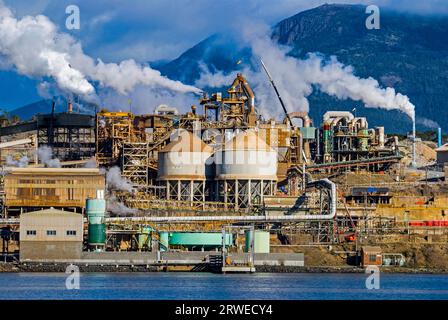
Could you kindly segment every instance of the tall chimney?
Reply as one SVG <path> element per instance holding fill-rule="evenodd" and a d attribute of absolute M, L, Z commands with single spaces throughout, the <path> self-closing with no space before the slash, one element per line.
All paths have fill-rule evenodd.
<path fill-rule="evenodd" d="M 413 123 L 412 141 L 412 167 L 415 168 L 417 167 L 416 158 L 416 129 L 415 118 L 414 116 Z"/>

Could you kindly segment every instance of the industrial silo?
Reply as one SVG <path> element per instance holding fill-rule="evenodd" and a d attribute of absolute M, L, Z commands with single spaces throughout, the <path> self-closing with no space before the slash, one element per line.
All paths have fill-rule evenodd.
<path fill-rule="evenodd" d="M 215 178 L 218 192 L 217 196 L 219 201 L 229 204 L 234 204 L 236 208 L 246 208 L 255 205 L 261 205 L 265 195 L 274 195 L 276 189 L 277 173 L 277 152 L 259 138 L 258 134 L 253 128 L 239 134 L 229 141 L 225 143 L 223 147 L 215 152 L 215 157 L 216 173 Z"/>
<path fill-rule="evenodd" d="M 245 252 L 250 252 L 250 247 L 252 239 L 251 240 L 252 234 L 254 238 L 253 243 L 253 249 L 254 253 L 269 253 L 270 251 L 270 235 L 269 231 L 260 230 L 256 230 L 252 232 L 251 230 L 246 230 L 245 233 Z"/>
<path fill-rule="evenodd" d="M 209 199 L 210 187 L 209 179 L 212 179 L 214 172 L 211 157 L 214 149 L 205 144 L 200 138 L 185 130 L 179 130 L 176 137 L 174 137 L 170 143 L 158 153 L 158 177 L 159 185 L 166 188 L 166 199 L 171 200 L 195 202 L 203 202 Z"/>
<path fill-rule="evenodd" d="M 96 249 L 104 249 L 106 242 L 106 226 L 105 222 L 106 202 L 104 198 L 104 190 L 97 190 L 97 199 L 86 199 L 86 212 L 88 220 L 88 243 L 89 247 Z"/>

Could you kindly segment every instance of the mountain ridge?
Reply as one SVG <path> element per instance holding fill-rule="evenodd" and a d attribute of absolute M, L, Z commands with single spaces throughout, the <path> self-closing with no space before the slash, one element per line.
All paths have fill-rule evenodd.
<path fill-rule="evenodd" d="M 367 16 L 364 5 L 326 4 L 321 6 L 294 14 L 273 26 L 271 36 L 274 42 L 291 47 L 289 55 L 298 58 L 304 58 L 308 53 L 317 52 L 329 57 L 335 55 L 340 62 L 353 67 L 356 75 L 363 78 L 373 77 L 384 87 L 390 86 L 395 88 L 397 92 L 407 95 L 416 106 L 418 129 L 423 130 L 439 125 L 448 131 L 448 111 L 440 108 L 448 98 L 445 93 L 448 86 L 448 43 L 442 40 L 448 38 L 448 17 L 435 17 L 395 12 L 385 9 L 380 12 L 380 30 L 369 30 L 364 26 Z M 218 60 L 228 61 L 230 57 L 242 56 L 247 59 L 251 49 L 239 47 L 230 41 L 226 46 L 217 34 L 205 39 L 160 69 L 163 74 L 193 85 L 199 74 L 188 70 L 197 70 L 200 62 L 204 63 L 212 71 L 221 71 L 226 73 L 239 68 L 216 68 Z M 388 131 L 404 133 L 410 130 L 411 120 L 401 112 L 364 108 L 361 103 L 349 100 L 338 100 L 315 90 L 310 97 L 310 116 L 319 122 L 324 112 L 330 110 L 350 110 L 357 108 L 359 115 L 368 116 L 374 126 L 384 125 Z M 212 48 L 224 48 L 223 54 L 208 55 Z M 232 52 L 231 46 L 236 47 Z"/>

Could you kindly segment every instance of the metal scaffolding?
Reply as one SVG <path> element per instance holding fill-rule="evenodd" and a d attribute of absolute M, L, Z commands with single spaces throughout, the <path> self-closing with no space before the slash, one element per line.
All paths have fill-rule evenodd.
<path fill-rule="evenodd" d="M 95 136 L 94 117 L 89 115 L 65 113 L 51 114 L 39 115 L 37 118 L 37 142 L 38 146 L 47 146 L 52 148 L 53 155 L 62 161 L 87 159 L 95 155 Z"/>
<path fill-rule="evenodd" d="M 130 113 L 120 112 L 101 112 L 97 114 L 96 129 L 96 154 L 97 160 L 100 165 L 112 165 L 119 161 L 123 146 L 124 143 L 131 142 L 134 116 Z"/>
<path fill-rule="evenodd" d="M 130 181 L 135 185 L 142 186 L 148 186 L 148 166 L 147 162 L 148 158 L 148 144 L 144 142 L 136 142 L 134 143 L 127 142 L 123 143 L 122 164 L 122 176 L 126 178 Z"/>
<path fill-rule="evenodd" d="M 276 181 L 272 180 L 259 180 L 249 179 L 247 180 L 219 180 L 216 184 L 218 199 L 216 200 L 229 204 L 234 204 L 236 208 L 249 208 L 253 206 L 259 206 L 263 204 L 264 196 L 271 196 L 275 194 L 276 186 Z"/>

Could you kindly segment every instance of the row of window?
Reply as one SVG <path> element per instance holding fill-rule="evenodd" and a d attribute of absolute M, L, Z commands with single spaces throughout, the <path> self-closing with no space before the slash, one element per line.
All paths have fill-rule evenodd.
<path fill-rule="evenodd" d="M 56 230 L 47 230 L 46 233 L 47 236 L 56 236 L 57 233 Z M 67 230 L 66 233 L 67 236 L 76 236 L 77 233 L 76 230 Z M 27 229 L 26 234 L 30 236 L 35 236 L 37 234 L 36 230 L 28 230 Z"/>

